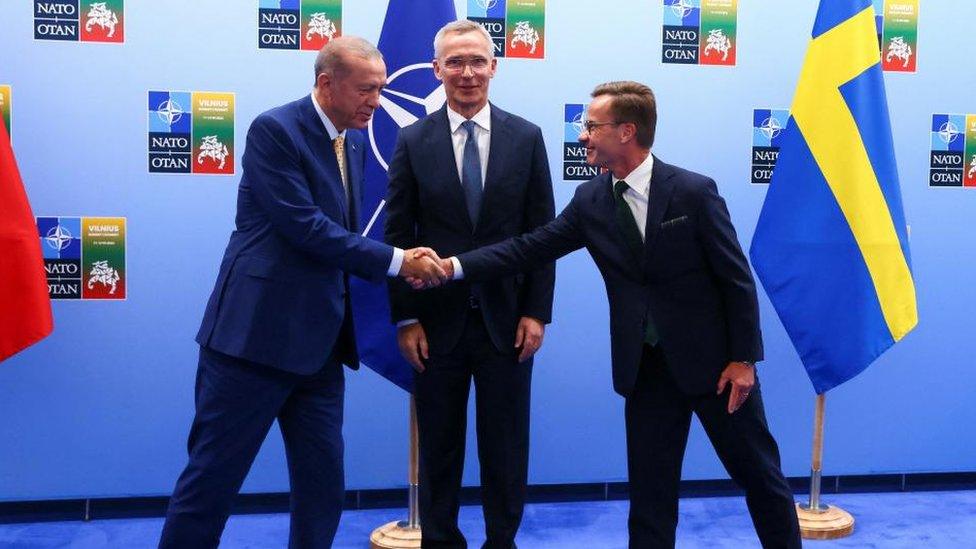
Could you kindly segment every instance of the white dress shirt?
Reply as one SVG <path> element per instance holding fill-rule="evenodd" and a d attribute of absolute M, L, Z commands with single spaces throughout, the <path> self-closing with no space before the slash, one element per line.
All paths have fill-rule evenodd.
<path fill-rule="evenodd" d="M 482 185 L 484 186 L 487 170 L 490 141 L 491 120 L 490 115 L 490 104 L 486 103 L 484 107 L 470 119 L 475 123 L 474 131 L 479 153 Z M 458 176 L 462 180 L 462 168 L 464 147 L 467 141 L 467 131 L 460 125 L 468 119 L 447 106 L 447 112 Z"/>
<path fill-rule="evenodd" d="M 341 136 L 346 137 L 346 130 L 339 132 L 332 121 L 328 117 L 322 109 L 315 98 L 313 91 L 310 95 L 312 103 L 326 130 L 330 139 L 334 141 L 337 137 Z M 404 258 L 404 250 L 394 247 L 394 252 L 387 273 L 388 276 L 397 276 L 402 266 Z M 348 182 L 343 182 L 344 187 Z"/>
<path fill-rule="evenodd" d="M 491 124 L 490 111 L 490 103 L 487 104 L 470 119 L 475 122 L 474 132 L 477 143 L 480 161 L 482 186 L 484 187 L 486 177 L 490 144 L 490 128 Z M 459 181 L 463 180 L 462 169 L 464 148 L 468 138 L 468 132 L 460 125 L 467 120 L 464 116 L 453 110 L 448 105 L 447 112 L 449 125 L 451 133 L 454 154 Z M 453 279 L 461 279 L 463 275 L 460 270 L 460 265 L 456 258 L 452 258 L 452 262 L 455 272 Z M 417 323 L 418 319 L 411 318 L 397 322 L 397 328 Z"/>
<path fill-rule="evenodd" d="M 623 194 L 623 198 L 630 208 L 639 229 L 642 239 L 645 239 L 645 231 L 648 208 L 649 188 L 654 159 L 652 154 L 648 153 L 647 158 L 625 177 L 621 179 L 626 182 L 628 187 Z M 620 179 L 613 175 L 611 181 L 613 187 Z"/>

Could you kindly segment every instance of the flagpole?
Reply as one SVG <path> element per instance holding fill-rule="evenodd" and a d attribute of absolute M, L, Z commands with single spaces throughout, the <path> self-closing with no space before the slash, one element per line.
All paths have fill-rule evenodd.
<path fill-rule="evenodd" d="M 408 517 L 406 521 L 393 521 L 375 529 L 370 536 L 370 549 L 415 549 L 421 547 L 421 529 L 419 519 L 419 448 L 415 398 L 411 393 L 409 418 L 410 426 L 410 443 L 408 465 Z"/>
<path fill-rule="evenodd" d="M 822 540 L 842 538 L 852 534 L 854 525 L 854 517 L 839 507 L 820 503 L 822 465 L 823 438 L 825 409 L 825 392 L 818 395 L 816 399 L 809 502 L 805 504 L 797 503 L 796 508 L 802 537 L 806 539 L 815 539 Z"/>
<path fill-rule="evenodd" d="M 414 530 L 420 531 L 419 509 L 419 455 L 418 426 L 416 414 L 416 408 L 415 397 L 411 393 L 410 402 L 410 439 L 408 479 L 409 483 L 408 502 L 408 515 L 407 528 Z"/>

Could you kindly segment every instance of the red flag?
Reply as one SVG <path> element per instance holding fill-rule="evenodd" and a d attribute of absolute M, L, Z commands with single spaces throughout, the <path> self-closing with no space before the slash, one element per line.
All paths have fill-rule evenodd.
<path fill-rule="evenodd" d="M 44 267 L 36 225 L 12 150 L 8 133 L 0 117 L 0 362 L 45 337 L 53 331 L 53 320 Z"/>

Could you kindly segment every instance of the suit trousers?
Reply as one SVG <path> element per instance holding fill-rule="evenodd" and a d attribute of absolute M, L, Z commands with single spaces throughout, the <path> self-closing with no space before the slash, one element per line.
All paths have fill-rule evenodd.
<path fill-rule="evenodd" d="M 331 546 L 338 524 L 344 499 L 343 444 L 342 434 L 344 374 L 341 364 L 331 360 L 317 373 L 305 376 L 279 370 L 201 347 L 195 389 L 195 414 L 188 440 L 189 462 L 179 478 L 170 501 L 159 547 L 177 549 L 216 548 L 233 502 L 257 453 L 273 422 L 277 419 L 284 439 L 290 482 L 290 548 L 327 548 Z"/>
<path fill-rule="evenodd" d="M 679 389 L 669 371 L 660 348 L 645 346 L 634 392 L 626 399 L 625 410 L 631 507 L 628 523 L 631 549 L 674 548 L 678 516 L 679 482 L 692 413 L 698 416 L 720 460 L 731 477 L 745 492 L 747 505 L 761 544 L 766 548 L 800 548 L 801 542 L 792 492 L 781 470 L 778 448 L 767 426 L 758 379 L 745 403 L 733 415 L 726 412 L 730 388 L 721 394 L 687 395 Z"/>
<path fill-rule="evenodd" d="M 479 309 L 469 309 L 461 338 L 455 349 L 447 354 L 431 353 L 424 372 L 415 375 L 415 388 L 419 441 L 420 518 L 423 531 L 422 548 L 464 548 L 468 545 L 457 524 L 460 503 L 459 499 L 464 461 L 469 388 L 473 377 L 476 393 L 476 418 L 478 453 L 481 473 L 481 494 L 486 527 L 486 548 L 511 549 L 522 517 L 526 493 L 529 435 L 529 412 L 532 359 L 519 363 L 515 347 L 501 352 L 492 344 Z"/>

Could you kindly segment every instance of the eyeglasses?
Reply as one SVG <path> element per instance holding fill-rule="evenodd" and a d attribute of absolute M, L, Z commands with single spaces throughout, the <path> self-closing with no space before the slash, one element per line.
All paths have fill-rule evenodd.
<path fill-rule="evenodd" d="M 456 57 L 452 57 L 443 61 L 443 67 L 447 70 L 453 72 L 462 72 L 465 67 L 470 67 L 475 72 L 480 72 L 486 70 L 490 64 L 489 60 L 483 57 L 464 58 Z"/>
<path fill-rule="evenodd" d="M 599 127 L 609 125 L 618 125 L 622 123 L 617 121 L 605 122 L 599 122 L 587 121 L 583 123 L 583 130 L 587 133 L 593 133 L 594 130 Z"/>

